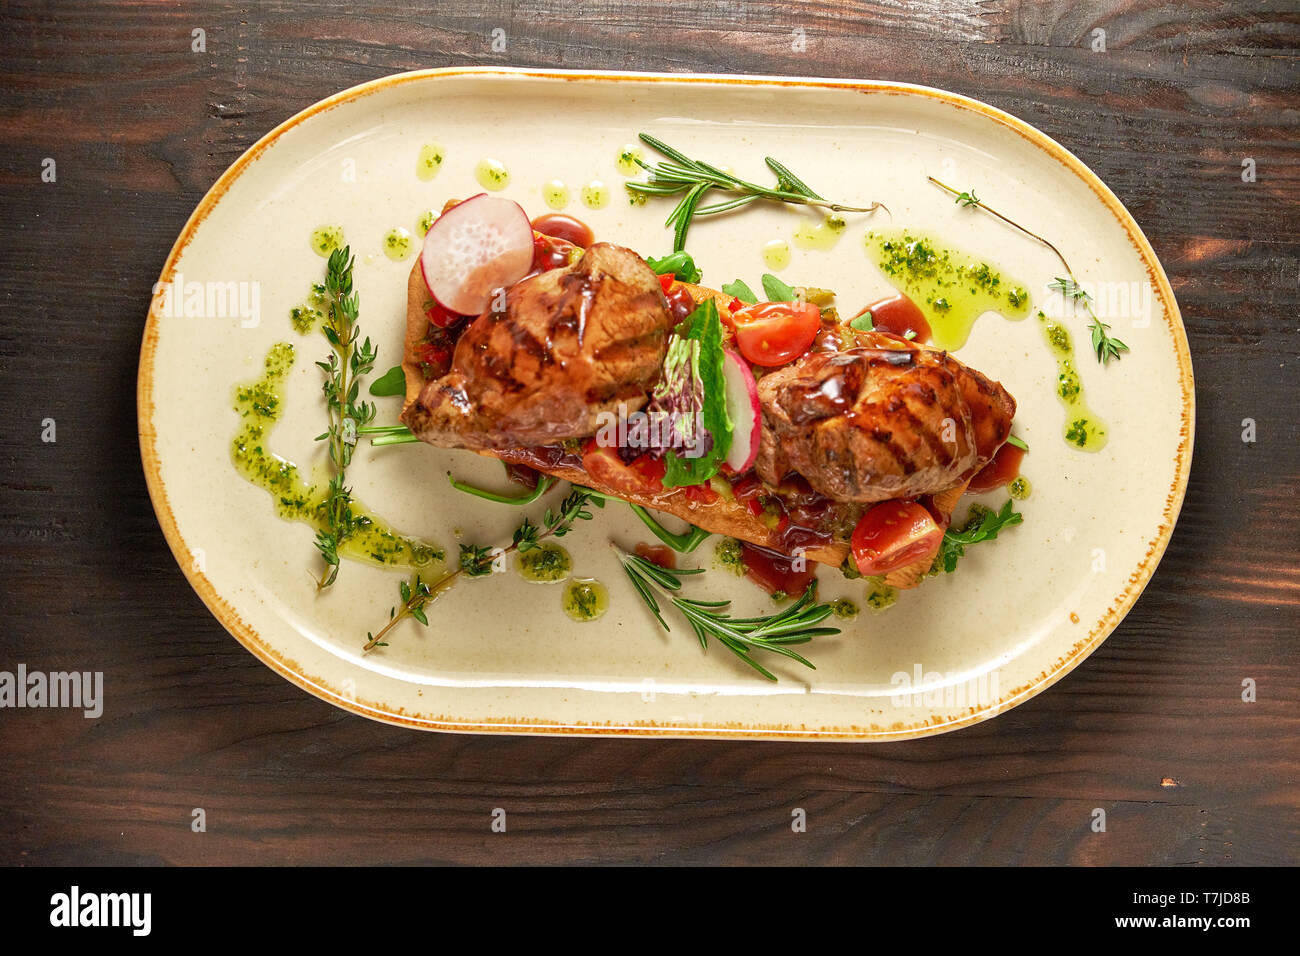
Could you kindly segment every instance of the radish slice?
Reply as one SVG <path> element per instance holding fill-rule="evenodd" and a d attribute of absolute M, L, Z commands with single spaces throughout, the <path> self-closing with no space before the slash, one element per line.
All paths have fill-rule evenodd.
<path fill-rule="evenodd" d="M 734 474 L 742 473 L 752 467 L 758 454 L 761 431 L 761 409 L 754 377 L 747 363 L 733 351 L 725 350 L 723 367 L 728 415 L 733 424 L 732 444 L 726 459 L 727 466 Z"/>
<path fill-rule="evenodd" d="M 495 291 L 524 277 L 530 270 L 533 258 L 533 230 L 527 215 L 517 203 L 483 193 L 459 203 L 436 220 L 426 235 L 421 256 L 421 268 L 426 285 L 438 303 L 454 312 L 466 315 L 479 315 L 487 308 Z"/>

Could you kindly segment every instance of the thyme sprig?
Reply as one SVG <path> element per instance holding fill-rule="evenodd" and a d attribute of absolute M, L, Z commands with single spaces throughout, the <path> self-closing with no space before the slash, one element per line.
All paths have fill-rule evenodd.
<path fill-rule="evenodd" d="M 968 192 L 961 192 L 929 175 L 928 180 L 956 197 L 955 202 L 965 207 L 978 207 L 1049 248 L 1063 265 L 1068 278 L 1058 278 L 1047 287 L 1060 290 L 1067 299 L 1081 303 L 1092 321 L 1088 327 L 1092 334 L 1092 344 L 1098 360 L 1102 365 L 1107 365 L 1112 358 L 1119 360 L 1122 352 L 1128 352 L 1129 348 L 1125 343 L 1109 335 L 1110 326 L 1100 321 L 1092 307 L 1092 297 L 1079 285 L 1076 275 L 1063 255 L 1054 244 L 992 208 L 977 197 L 973 188 Z"/>
<path fill-rule="evenodd" d="M 1090 326 L 1092 346 L 1100 362 L 1107 364 L 1112 357 L 1118 360 L 1121 352 L 1128 351 L 1128 347 L 1121 341 L 1108 335 L 1110 326 L 1100 321 L 1091 308 L 1092 296 L 1071 277 L 1056 277 L 1053 282 L 1048 284 L 1048 288 L 1060 290 L 1066 299 L 1081 302 L 1094 321 Z"/>
<path fill-rule="evenodd" d="M 690 223 L 697 217 L 713 215 L 740 208 L 760 199 L 773 200 L 790 204 L 820 207 L 833 212 L 871 212 L 884 207 L 876 201 L 868 207 L 857 207 L 829 201 L 812 190 L 788 168 L 771 157 L 766 158 L 767 165 L 777 176 L 777 187 L 764 186 L 743 180 L 709 163 L 692 159 L 649 134 L 640 133 L 641 141 L 664 156 L 664 160 L 650 164 L 637 157 L 636 162 L 652 175 L 648 181 L 627 183 L 625 188 L 636 193 L 652 196 L 685 194 L 670 214 L 664 225 L 674 228 L 673 252 L 683 251 Z M 714 189 L 740 194 L 733 198 L 709 205 L 699 205 L 705 194 Z"/>
<path fill-rule="evenodd" d="M 777 677 L 751 656 L 756 651 L 766 651 L 781 655 L 815 670 L 815 665 L 789 647 L 807 643 L 815 637 L 840 633 L 839 628 L 815 626 L 832 613 L 831 605 L 815 603 L 815 581 L 794 604 L 775 614 L 745 618 L 735 618 L 724 612 L 730 601 L 702 601 L 677 596 L 684 577 L 700 574 L 704 569 L 674 569 L 664 568 L 638 555 L 625 552 L 610 543 L 634 589 L 664 628 L 671 630 L 663 615 L 656 590 L 662 592 L 671 604 L 687 621 L 706 651 L 709 639 L 713 637 L 769 681 L 776 681 Z"/>
<path fill-rule="evenodd" d="M 401 621 L 411 618 L 428 627 L 425 607 L 460 576 L 475 577 L 489 574 L 497 562 L 514 552 L 526 552 L 535 548 L 547 537 L 563 537 L 569 533 L 577 521 L 593 519 L 589 505 L 603 507 L 603 501 L 586 488 L 574 487 L 557 509 L 547 509 L 539 526 L 526 518 L 513 533 L 511 544 L 501 549 L 461 544 L 459 566 L 433 583 L 425 582 L 418 571 L 409 582 L 403 580 L 398 588 L 402 603 L 391 608 L 388 622 L 376 633 L 367 632 L 367 640 L 362 649 L 367 651 L 388 645 L 384 638 Z"/>
<path fill-rule="evenodd" d="M 337 577 L 340 565 L 338 550 L 364 523 L 353 513 L 351 489 L 344 483 L 357 439 L 357 429 L 372 421 L 377 411 L 374 404 L 358 400 L 361 379 L 373 370 L 377 350 L 367 338 L 358 346 L 359 297 L 353 290 L 353 259 L 348 246 L 331 253 L 328 261 L 324 292 L 326 316 L 322 331 L 332 348 L 328 360 L 316 362 L 325 377 L 322 387 L 327 406 L 328 429 L 315 440 L 328 442 L 328 454 L 334 473 L 329 482 L 322 509 L 325 526 L 317 532 L 316 545 L 325 563 L 325 568 L 317 582 L 318 591 L 332 585 Z"/>

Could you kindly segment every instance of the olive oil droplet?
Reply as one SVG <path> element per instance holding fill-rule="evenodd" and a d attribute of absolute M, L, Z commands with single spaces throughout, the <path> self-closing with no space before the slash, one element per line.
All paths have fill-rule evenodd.
<path fill-rule="evenodd" d="M 433 179 L 438 173 L 445 157 L 445 150 L 438 143 L 429 143 L 422 146 L 417 159 L 416 168 L 416 174 L 419 179 L 426 181 Z"/>
<path fill-rule="evenodd" d="M 313 250 L 323 258 L 328 258 L 332 252 L 344 246 L 344 233 L 341 226 L 333 225 L 326 225 L 318 228 L 311 234 L 310 243 Z"/>
<path fill-rule="evenodd" d="M 789 244 L 785 240 L 775 239 L 764 244 L 762 252 L 763 260 L 767 267 L 775 271 L 779 271 L 789 265 L 791 257 Z"/>
<path fill-rule="evenodd" d="M 609 190 L 602 180 L 593 180 L 582 188 L 582 198 L 583 204 L 592 209 L 599 209 L 605 207 L 609 201 Z"/>
<path fill-rule="evenodd" d="M 800 249 L 822 251 L 828 251 L 836 245 L 843 233 L 847 224 L 845 220 L 832 214 L 819 223 L 803 222 L 796 230 L 793 236 L 795 245 Z"/>
<path fill-rule="evenodd" d="M 627 144 L 619 151 L 616 162 L 619 172 L 626 177 L 632 177 L 637 175 L 641 169 L 636 160 L 644 158 L 643 150 L 635 144 Z"/>
<path fill-rule="evenodd" d="M 570 200 L 570 191 L 563 181 L 556 179 L 550 181 L 544 185 L 542 190 L 543 198 L 548 207 L 555 210 L 562 210 L 567 206 Z"/>
<path fill-rule="evenodd" d="M 400 261 L 410 256 L 414 246 L 411 235 L 405 228 L 397 227 L 389 231 L 384 238 L 384 253 L 391 261 Z"/>
<path fill-rule="evenodd" d="M 484 158 L 477 164 L 475 175 L 479 184 L 489 191 L 499 191 L 505 189 L 509 182 L 510 177 L 509 172 L 505 165 L 498 160 L 491 158 Z"/>

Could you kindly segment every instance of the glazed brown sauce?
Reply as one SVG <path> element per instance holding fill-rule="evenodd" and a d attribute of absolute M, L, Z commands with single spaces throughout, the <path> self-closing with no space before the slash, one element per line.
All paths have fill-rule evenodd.
<path fill-rule="evenodd" d="M 803 571 L 795 571 L 792 559 L 780 553 L 741 541 L 741 558 L 745 571 L 745 576 L 770 594 L 781 593 L 791 596 L 800 596 L 815 576 L 816 562 L 805 559 Z"/>
<path fill-rule="evenodd" d="M 901 293 L 878 301 L 859 312 L 859 316 L 871 311 L 873 324 L 875 329 L 904 337 L 910 331 L 915 333 L 912 340 L 923 343 L 931 339 L 931 330 L 919 307 L 908 297 Z"/>
<path fill-rule="evenodd" d="M 804 550 L 822 547 L 831 543 L 833 536 L 829 526 L 836 505 L 833 501 L 815 492 L 802 477 L 795 475 L 786 479 L 776 494 L 752 473 L 733 483 L 733 495 L 752 514 L 768 523 L 775 513 L 775 527 L 771 528 L 769 542 L 788 556 Z"/>
<path fill-rule="evenodd" d="M 696 306 L 694 300 L 684 285 L 674 284 L 665 294 L 668 305 L 674 324 L 681 322 L 694 311 Z"/>
<path fill-rule="evenodd" d="M 1024 455 L 1024 450 L 1009 443 L 1004 443 L 999 449 L 992 460 L 973 477 L 967 491 L 974 493 L 981 493 L 1005 486 L 1017 478 Z"/>
<path fill-rule="evenodd" d="M 562 446 L 547 445 L 524 448 L 495 450 L 493 454 L 509 465 L 525 465 L 538 471 L 548 472 L 560 466 L 578 468 L 582 466 L 581 457 L 568 451 Z"/>
<path fill-rule="evenodd" d="M 676 569 L 676 554 L 672 549 L 664 545 L 651 545 L 644 543 L 638 543 L 634 549 L 635 554 L 663 568 L 670 569 Z"/>
<path fill-rule="evenodd" d="M 576 218 L 557 213 L 543 215 L 533 219 L 531 224 L 534 230 L 547 236 L 562 240 L 584 249 L 590 247 L 594 240 L 594 234 L 591 228 Z"/>

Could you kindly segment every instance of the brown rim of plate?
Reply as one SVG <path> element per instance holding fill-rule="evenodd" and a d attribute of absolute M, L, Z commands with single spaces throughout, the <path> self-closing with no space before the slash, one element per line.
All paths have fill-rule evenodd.
<path fill-rule="evenodd" d="M 1195 395 L 1189 345 L 1173 291 L 1147 238 L 1116 196 L 1080 160 L 1050 137 L 1014 116 L 971 98 L 941 90 L 899 83 L 814 78 L 548 70 L 517 68 L 472 67 L 431 69 L 397 74 L 358 85 L 322 100 L 285 121 L 258 140 L 223 173 L 191 214 L 166 259 L 158 282 L 169 283 L 179 257 L 196 230 L 241 174 L 286 132 L 319 113 L 397 85 L 431 78 L 472 75 L 605 82 L 649 82 L 831 89 L 927 97 L 985 117 L 1021 136 L 1081 179 L 1113 214 L 1143 261 L 1162 306 L 1177 351 L 1182 410 L 1175 474 L 1156 536 L 1147 543 L 1146 554 L 1104 614 L 1072 648 L 1039 677 L 1007 692 L 993 705 L 909 724 L 809 728 L 804 726 L 727 723 L 695 725 L 652 721 L 590 723 L 515 717 L 468 720 L 445 715 L 413 714 L 349 696 L 303 669 L 265 643 L 188 560 L 189 551 L 176 524 L 161 478 L 153 418 L 153 364 L 158 338 L 155 302 L 151 301 L 142 342 L 137 388 L 138 432 L 147 487 L 163 533 L 183 573 L 206 606 L 243 646 L 285 679 L 336 706 L 370 718 L 402 726 L 447 732 L 665 736 L 737 739 L 803 739 L 837 741 L 902 740 L 943 733 L 986 720 L 1033 697 L 1069 673 L 1111 634 L 1141 594 L 1170 541 L 1188 483 L 1194 434 Z"/>

